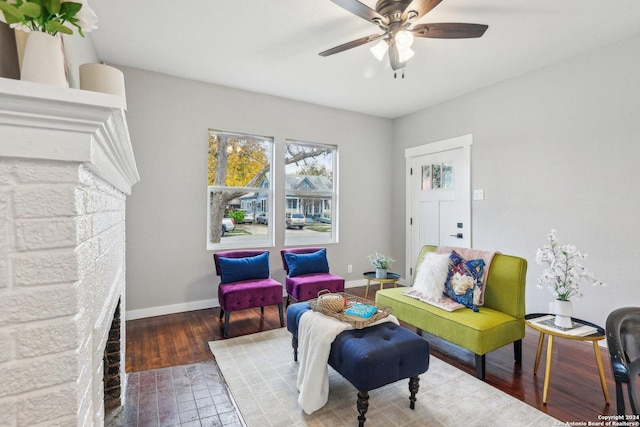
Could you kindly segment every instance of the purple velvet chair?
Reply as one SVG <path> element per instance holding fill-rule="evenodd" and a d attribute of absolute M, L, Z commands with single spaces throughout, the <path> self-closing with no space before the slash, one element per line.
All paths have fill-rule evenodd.
<path fill-rule="evenodd" d="M 237 250 L 235 251 L 220 252 L 213 255 L 215 263 L 217 275 L 221 277 L 220 284 L 218 288 L 218 300 L 221 308 L 220 317 L 225 316 L 224 325 L 224 337 L 228 338 L 230 316 L 231 312 L 260 306 L 262 314 L 266 305 L 278 305 L 281 326 L 284 326 L 283 307 L 283 289 L 282 284 L 270 278 L 269 259 L 269 252 L 262 250 Z"/>
<path fill-rule="evenodd" d="M 344 292 L 345 281 L 342 277 L 329 273 L 329 268 L 326 256 L 326 249 L 318 247 L 310 247 L 306 248 L 294 248 L 281 250 L 281 255 L 284 269 L 287 273 L 286 282 L 287 299 L 286 304 L 288 307 L 291 297 L 298 301 L 305 301 L 317 297 L 318 291 L 326 289 L 332 292 Z"/>

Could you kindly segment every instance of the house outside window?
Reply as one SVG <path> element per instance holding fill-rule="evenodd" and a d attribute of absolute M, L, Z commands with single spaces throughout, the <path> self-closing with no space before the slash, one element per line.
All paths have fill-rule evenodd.
<path fill-rule="evenodd" d="M 317 244 L 338 242 L 337 223 L 337 163 L 338 151 L 336 146 L 325 144 L 287 140 L 285 156 L 285 245 Z M 301 215 L 304 226 L 298 226 Z"/>
<path fill-rule="evenodd" d="M 270 216 L 269 207 L 273 205 L 273 189 L 270 184 L 273 180 L 273 170 L 272 165 L 274 141 L 271 137 L 229 132 L 209 129 L 208 141 L 207 229 L 207 246 L 209 250 L 240 247 L 273 246 L 273 226 L 271 220 L 266 224 L 243 224 L 244 217 L 250 214 L 255 218 L 263 212 Z"/>

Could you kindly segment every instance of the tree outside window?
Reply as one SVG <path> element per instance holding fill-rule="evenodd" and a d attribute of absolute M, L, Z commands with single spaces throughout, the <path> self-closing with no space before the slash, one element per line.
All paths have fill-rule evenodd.
<path fill-rule="evenodd" d="M 269 207 L 272 206 L 273 192 L 270 183 L 272 179 L 273 138 L 254 135 L 209 130 L 208 147 L 208 221 L 207 248 L 212 249 L 224 247 L 263 246 L 273 245 L 273 235 L 271 221 L 266 224 L 256 224 L 254 219 L 263 213 L 269 215 Z M 253 223 L 245 223 L 245 219 L 252 218 Z M 235 223 L 229 226 L 231 220 Z"/>

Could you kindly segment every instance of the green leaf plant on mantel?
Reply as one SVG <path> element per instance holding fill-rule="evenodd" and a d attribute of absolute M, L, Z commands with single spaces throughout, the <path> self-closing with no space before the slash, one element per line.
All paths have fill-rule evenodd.
<path fill-rule="evenodd" d="M 63 0 L 0 0 L 0 21 L 6 22 L 12 28 L 27 31 L 37 31 L 55 35 L 59 33 L 73 35 L 73 29 L 67 23 L 75 27 L 80 35 L 84 38 L 84 32 L 89 32 L 96 28 L 97 16 L 84 0 L 69 1 Z"/>

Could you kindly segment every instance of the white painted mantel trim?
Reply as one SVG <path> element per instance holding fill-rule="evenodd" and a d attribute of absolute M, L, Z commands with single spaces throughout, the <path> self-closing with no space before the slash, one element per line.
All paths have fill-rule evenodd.
<path fill-rule="evenodd" d="M 75 161 L 83 163 L 98 176 L 110 183 L 125 194 L 131 194 L 131 187 L 140 180 L 134 157 L 122 98 L 118 96 L 82 90 L 57 87 L 36 83 L 0 78 L 0 133 L 3 137 L 0 141 L 0 157 L 7 157 Z M 24 143 L 15 144 L 16 140 Z"/>

